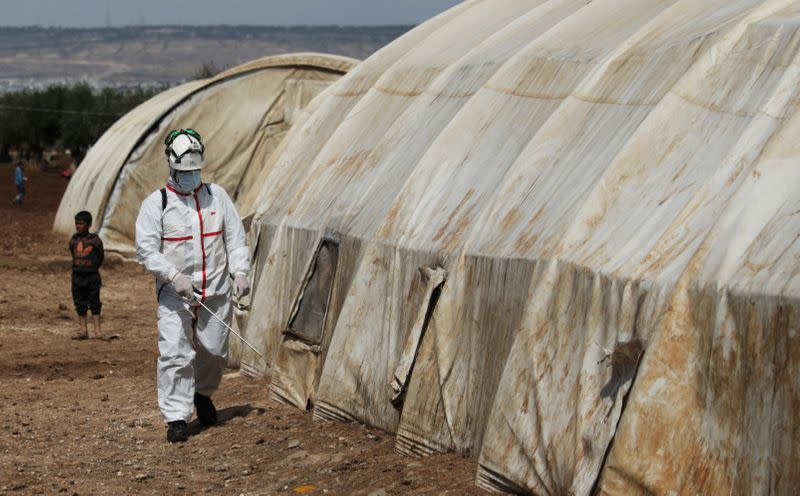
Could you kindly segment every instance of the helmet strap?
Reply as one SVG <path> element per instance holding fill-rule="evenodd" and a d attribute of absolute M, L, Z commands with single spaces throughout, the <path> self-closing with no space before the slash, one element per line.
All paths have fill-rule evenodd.
<path fill-rule="evenodd" d="M 172 181 L 172 183 L 176 186 L 178 185 L 177 174 L 177 170 L 171 167 L 169 169 L 169 176 Z"/>

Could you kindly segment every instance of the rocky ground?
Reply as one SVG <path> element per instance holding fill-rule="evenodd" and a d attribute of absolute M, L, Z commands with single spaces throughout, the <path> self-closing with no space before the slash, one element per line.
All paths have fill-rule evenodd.
<path fill-rule="evenodd" d="M 193 434 L 187 443 L 172 445 L 165 441 L 165 430 L 156 407 L 155 366 L 156 353 L 155 310 L 151 277 L 135 264 L 110 257 L 102 273 L 103 329 L 106 339 L 70 340 L 77 327 L 71 300 L 67 239 L 49 232 L 66 181 L 57 176 L 28 169 L 28 197 L 22 207 L 13 206 L 12 168 L 0 164 L 0 221 L 5 228 L 0 240 L 0 494 L 230 494 L 235 495 L 320 494 L 485 494 L 474 486 L 475 463 L 456 455 L 440 455 L 422 460 L 403 457 L 394 451 L 394 436 L 357 425 L 313 422 L 309 413 L 271 401 L 264 382 L 246 378 L 231 369 L 215 398 L 222 422 L 211 429 L 201 429 L 195 420 L 189 425 Z"/>

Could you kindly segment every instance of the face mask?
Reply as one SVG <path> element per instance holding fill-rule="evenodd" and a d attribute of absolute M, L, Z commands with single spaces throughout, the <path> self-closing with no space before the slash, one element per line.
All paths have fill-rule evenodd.
<path fill-rule="evenodd" d="M 189 171 L 175 171 L 174 179 L 180 191 L 186 193 L 193 192 L 201 183 L 201 177 L 200 170 L 193 170 Z"/>

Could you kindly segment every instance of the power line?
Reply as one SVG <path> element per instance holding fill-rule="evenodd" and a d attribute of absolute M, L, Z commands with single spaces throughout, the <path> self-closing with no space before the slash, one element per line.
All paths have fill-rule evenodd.
<path fill-rule="evenodd" d="M 123 115 L 119 113 L 113 113 L 64 109 L 33 107 L 18 106 L 4 105 L 0 105 L 0 110 L 47 113 L 72 114 L 83 115 L 108 116 L 119 117 Z"/>

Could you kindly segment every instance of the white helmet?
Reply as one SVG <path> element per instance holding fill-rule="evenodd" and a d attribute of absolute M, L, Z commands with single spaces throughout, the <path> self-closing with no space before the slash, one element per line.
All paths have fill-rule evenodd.
<path fill-rule="evenodd" d="M 170 169 L 181 171 L 185 171 L 202 169 L 204 165 L 204 147 L 201 136 L 197 132 L 192 129 L 172 130 L 165 141 L 166 148 L 165 152 Z"/>

